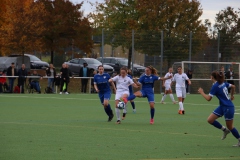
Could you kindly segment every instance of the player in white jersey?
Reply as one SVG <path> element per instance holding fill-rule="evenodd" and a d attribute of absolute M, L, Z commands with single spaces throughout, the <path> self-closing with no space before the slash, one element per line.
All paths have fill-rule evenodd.
<path fill-rule="evenodd" d="M 173 78 L 173 81 L 177 82 L 176 83 L 176 94 L 178 98 L 179 105 L 179 109 L 178 113 L 181 114 L 185 114 L 184 108 L 183 105 L 184 99 L 186 98 L 186 94 L 185 81 L 188 81 L 188 84 L 191 85 L 191 81 L 190 80 L 186 74 L 182 72 L 182 68 L 180 65 L 177 69 L 178 73 L 175 74 Z"/>
<path fill-rule="evenodd" d="M 131 85 L 135 87 L 136 88 L 138 88 L 138 86 L 134 83 L 132 79 L 127 76 L 127 68 L 123 67 L 120 71 L 120 75 L 118 75 L 110 79 L 109 82 L 116 82 L 116 88 L 117 88 L 115 97 L 115 101 L 116 107 L 115 109 L 117 117 L 117 124 L 119 124 L 121 123 L 120 116 L 120 110 L 117 106 L 121 98 L 127 98 L 129 95 L 129 85 Z M 127 106 L 125 106 L 125 108 L 123 110 L 123 115 L 122 120 L 124 120 L 127 112 Z"/>
<path fill-rule="evenodd" d="M 165 104 L 164 101 L 167 95 L 168 94 L 169 94 L 171 99 L 174 104 L 176 104 L 176 101 L 174 100 L 174 96 L 173 96 L 171 87 L 172 83 L 172 79 L 166 79 L 168 80 L 164 80 L 163 83 L 163 87 L 165 87 L 165 93 L 163 95 L 161 102 L 163 104 Z M 170 76 L 173 77 L 173 73 L 172 75 L 173 69 L 171 68 L 169 68 L 169 72 L 165 74 L 167 75 L 164 76 L 164 78 L 169 78 Z"/>

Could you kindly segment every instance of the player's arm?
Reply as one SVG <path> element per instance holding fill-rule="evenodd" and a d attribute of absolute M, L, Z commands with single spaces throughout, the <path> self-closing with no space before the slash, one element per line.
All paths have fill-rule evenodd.
<path fill-rule="evenodd" d="M 189 85 L 191 85 L 191 82 L 189 78 L 188 80 L 187 80 Z"/>
<path fill-rule="evenodd" d="M 231 85 L 230 87 L 231 89 L 231 93 L 230 91 L 231 95 L 231 100 L 234 100 L 235 87 L 235 85 Z"/>
<path fill-rule="evenodd" d="M 94 83 L 94 87 L 97 93 L 98 91 L 99 93 L 99 90 L 96 83 Z"/>
<path fill-rule="evenodd" d="M 212 96 L 205 94 L 203 89 L 201 88 L 199 88 L 198 91 L 207 101 L 211 101 L 212 97 Z"/>
<path fill-rule="evenodd" d="M 137 78 L 133 78 L 133 81 L 138 87 L 142 84 L 137 81 Z"/>
<path fill-rule="evenodd" d="M 169 77 L 159 77 L 158 81 L 159 80 L 160 80 L 164 81 L 168 79 L 171 79 L 172 78 L 171 74 Z"/>
<path fill-rule="evenodd" d="M 111 83 L 111 87 L 112 86 L 115 93 L 116 93 L 116 89 L 115 85 L 113 81 L 110 82 L 111 78 L 110 80 L 109 78 L 109 82 Z"/>

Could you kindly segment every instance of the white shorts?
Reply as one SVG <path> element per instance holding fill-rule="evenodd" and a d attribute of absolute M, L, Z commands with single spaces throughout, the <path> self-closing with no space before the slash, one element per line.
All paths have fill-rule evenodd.
<path fill-rule="evenodd" d="M 169 84 L 164 84 L 166 92 L 167 91 L 171 89 L 171 85 Z"/>
<path fill-rule="evenodd" d="M 177 87 L 176 89 L 176 93 L 177 97 L 187 98 L 186 97 L 186 88 L 184 87 Z"/>
<path fill-rule="evenodd" d="M 120 100 L 120 97 L 121 99 L 124 94 L 125 94 L 129 96 L 129 91 L 117 91 L 115 96 L 115 100 Z"/>

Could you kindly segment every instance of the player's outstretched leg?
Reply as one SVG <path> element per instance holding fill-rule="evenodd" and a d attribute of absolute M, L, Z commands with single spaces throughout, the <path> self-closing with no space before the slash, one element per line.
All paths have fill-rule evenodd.
<path fill-rule="evenodd" d="M 124 109 L 123 110 L 123 114 L 122 119 L 123 121 L 126 117 L 127 111 L 127 106 L 126 104 Z"/>
<path fill-rule="evenodd" d="M 133 109 L 133 113 L 137 113 L 136 112 L 135 102 L 134 101 L 130 101 Z"/>

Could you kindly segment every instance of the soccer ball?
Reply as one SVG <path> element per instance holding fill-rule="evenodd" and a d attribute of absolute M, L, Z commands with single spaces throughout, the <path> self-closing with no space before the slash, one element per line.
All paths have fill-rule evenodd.
<path fill-rule="evenodd" d="M 119 109 L 124 109 L 125 107 L 125 103 L 120 101 L 117 106 Z"/>

